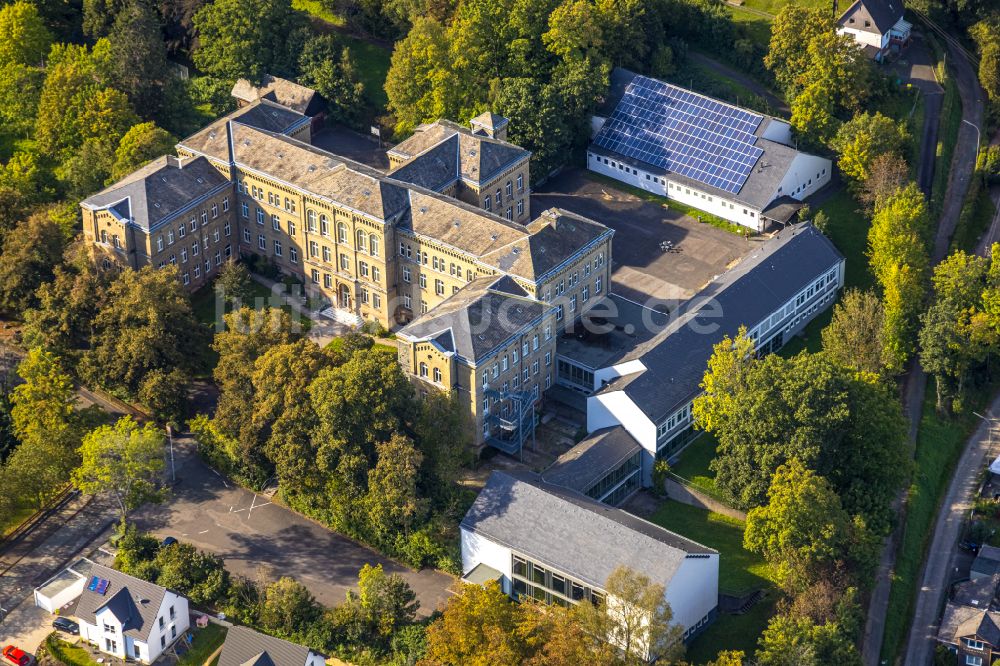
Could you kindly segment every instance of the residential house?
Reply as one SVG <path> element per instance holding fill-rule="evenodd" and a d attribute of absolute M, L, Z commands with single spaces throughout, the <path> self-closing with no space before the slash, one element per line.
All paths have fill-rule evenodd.
<path fill-rule="evenodd" d="M 76 613 L 80 626 L 80 637 L 103 652 L 119 658 L 133 660 L 145 664 L 153 663 L 190 629 L 188 603 L 186 598 L 168 589 L 95 563 L 90 569 L 90 580 L 80 597 Z"/>
<path fill-rule="evenodd" d="M 228 631 L 219 656 L 217 666 L 325 666 L 326 658 L 307 647 L 258 632 L 243 626 L 233 626 Z"/>
<path fill-rule="evenodd" d="M 1000 613 L 988 608 L 979 608 L 948 602 L 937 635 L 937 641 L 948 647 L 950 651 L 957 655 L 957 663 L 966 666 L 991 666 L 994 656 L 1000 656 Z"/>
<path fill-rule="evenodd" d="M 904 19 L 904 8 L 902 0 L 855 0 L 837 20 L 838 32 L 851 36 L 870 58 L 881 63 L 886 56 L 893 52 L 897 52 L 910 43 L 912 25 Z"/>

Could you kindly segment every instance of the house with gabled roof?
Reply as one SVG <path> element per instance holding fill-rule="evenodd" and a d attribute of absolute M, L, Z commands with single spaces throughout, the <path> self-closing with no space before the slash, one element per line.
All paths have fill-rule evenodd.
<path fill-rule="evenodd" d="M 967 666 L 982 666 L 992 664 L 994 656 L 1000 655 L 1000 614 L 989 607 L 982 608 L 949 602 L 946 607 L 937 635 L 938 642 L 948 647 L 950 651 L 957 655 L 957 663 Z"/>
<path fill-rule="evenodd" d="M 880 62 L 891 52 L 898 51 L 907 45 L 911 38 L 912 25 L 904 19 L 904 9 L 902 0 L 855 0 L 837 20 L 838 32 L 852 37 L 864 50 L 871 59 Z"/>
<path fill-rule="evenodd" d="M 326 658 L 307 647 L 258 632 L 242 626 L 233 626 L 228 632 L 220 653 L 217 666 L 324 666 Z"/>
<path fill-rule="evenodd" d="M 155 661 L 188 631 L 190 624 L 187 598 L 166 588 L 95 563 L 90 572 L 90 579 L 80 597 L 76 614 L 79 621 L 81 638 L 97 647 L 101 651 L 119 658 L 150 664 Z"/>

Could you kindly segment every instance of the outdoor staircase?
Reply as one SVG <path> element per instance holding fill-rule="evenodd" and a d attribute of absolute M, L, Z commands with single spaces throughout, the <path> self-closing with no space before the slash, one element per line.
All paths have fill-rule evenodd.
<path fill-rule="evenodd" d="M 349 311 L 340 309 L 330 306 L 319 312 L 320 315 L 336 322 L 352 328 L 357 328 L 361 326 L 363 322 L 362 318 L 358 315 Z"/>

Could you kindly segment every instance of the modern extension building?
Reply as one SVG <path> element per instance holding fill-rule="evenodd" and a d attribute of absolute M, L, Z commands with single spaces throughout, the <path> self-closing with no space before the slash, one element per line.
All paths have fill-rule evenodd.
<path fill-rule="evenodd" d="M 89 573 L 90 578 L 80 597 L 76 613 L 80 626 L 80 637 L 103 652 L 121 659 L 132 660 L 145 664 L 151 664 L 187 631 L 190 625 L 187 599 L 166 588 L 125 574 L 95 563 Z"/>
<path fill-rule="evenodd" d="M 719 560 L 718 552 L 623 511 L 608 506 L 578 492 L 548 483 L 534 473 L 494 471 L 460 524 L 463 580 L 480 585 L 493 579 L 513 598 L 528 597 L 565 606 L 587 601 L 596 602 L 606 598 L 605 584 L 611 572 L 622 565 L 648 577 L 653 583 L 662 585 L 673 613 L 673 621 L 683 627 L 685 640 L 696 634 L 712 620 L 717 612 Z"/>
<path fill-rule="evenodd" d="M 801 202 L 829 182 L 832 172 L 832 161 L 796 150 L 789 123 L 616 67 L 613 72 L 609 99 L 604 108 L 609 117 L 594 117 L 594 136 L 587 153 L 587 168 L 593 171 L 694 207 L 760 233 L 772 223 L 787 223 L 801 206 Z"/>
<path fill-rule="evenodd" d="M 902 0 L 855 0 L 837 20 L 838 32 L 851 36 L 870 58 L 881 63 L 885 57 L 891 53 L 899 51 L 907 45 L 911 38 L 912 25 L 904 19 L 904 9 Z"/>
<path fill-rule="evenodd" d="M 587 428 L 593 438 L 603 434 L 587 455 L 608 465 L 602 470 L 590 464 L 588 485 L 599 490 L 604 500 L 625 497 L 634 485 L 636 470 L 630 438 L 641 450 L 640 463 L 643 487 L 651 484 L 654 459 L 670 455 L 687 442 L 692 432 L 692 402 L 701 392 L 700 384 L 715 344 L 726 335 L 733 336 L 745 326 L 759 353 L 775 352 L 817 315 L 831 305 L 844 280 L 844 258 L 824 235 L 807 223 L 785 229 L 669 315 L 614 297 L 594 307 L 585 317 L 597 321 L 591 330 L 605 330 L 588 338 L 561 339 L 557 352 L 557 382 L 587 395 Z M 563 478 L 574 467 L 571 459 L 562 459 L 544 475 L 551 480 Z M 629 434 L 607 435 L 618 426 Z M 635 330 L 636 334 L 625 335 L 622 330 Z"/>

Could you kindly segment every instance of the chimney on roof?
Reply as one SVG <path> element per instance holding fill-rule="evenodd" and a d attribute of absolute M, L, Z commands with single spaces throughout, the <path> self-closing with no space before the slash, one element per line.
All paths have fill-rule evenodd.
<path fill-rule="evenodd" d="M 488 111 L 470 120 L 470 125 L 473 133 L 487 136 L 491 138 L 503 141 L 507 141 L 507 127 L 509 122 L 507 118 L 492 113 Z"/>

